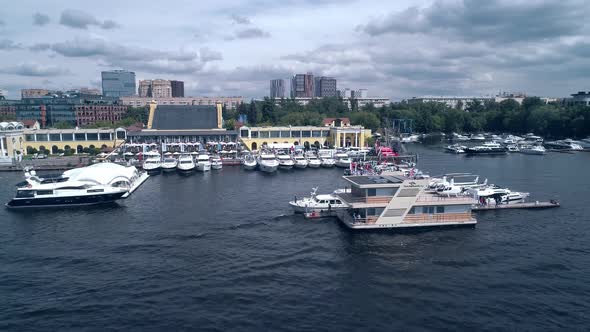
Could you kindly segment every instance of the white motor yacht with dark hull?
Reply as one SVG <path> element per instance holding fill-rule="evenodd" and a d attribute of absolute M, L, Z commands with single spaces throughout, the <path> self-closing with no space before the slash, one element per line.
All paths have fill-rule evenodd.
<path fill-rule="evenodd" d="M 134 191 L 150 176 L 146 173 L 139 173 L 135 167 L 127 167 L 111 163 L 98 163 L 93 165 L 67 171 L 60 175 L 54 176 L 38 176 L 34 170 L 29 169 L 25 170 L 25 181 L 18 184 L 16 196 L 6 204 L 6 208 L 37 208 L 83 206 L 110 203 L 126 198 Z"/>

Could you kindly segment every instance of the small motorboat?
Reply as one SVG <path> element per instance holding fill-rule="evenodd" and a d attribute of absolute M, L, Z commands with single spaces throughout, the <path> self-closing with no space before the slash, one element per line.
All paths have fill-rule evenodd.
<path fill-rule="evenodd" d="M 204 172 L 210 171 L 211 169 L 211 163 L 209 155 L 206 153 L 199 153 L 199 154 L 196 159 L 196 167 L 197 171 Z"/>
<path fill-rule="evenodd" d="M 278 154 L 277 158 L 279 163 L 279 168 L 282 169 L 288 170 L 293 168 L 295 163 L 294 162 L 290 155 L 284 154 Z"/>
<path fill-rule="evenodd" d="M 525 145 L 520 147 L 520 153 L 524 154 L 535 155 L 543 155 L 546 153 L 546 149 L 543 146 L 539 145 Z"/>
<path fill-rule="evenodd" d="M 216 155 L 212 157 L 211 157 L 210 161 L 211 165 L 211 169 L 215 170 L 219 170 L 222 169 L 223 165 L 222 159 L 218 156 Z"/>
<path fill-rule="evenodd" d="M 176 159 L 172 157 L 165 157 L 161 164 L 162 171 L 166 172 L 170 172 L 176 170 L 177 164 L 178 163 L 177 159 Z"/>
<path fill-rule="evenodd" d="M 145 171 L 151 174 L 155 174 L 160 172 L 161 170 L 161 164 L 160 157 L 149 157 L 143 162 L 142 167 Z"/>
<path fill-rule="evenodd" d="M 460 154 L 465 153 L 465 149 L 468 147 L 461 145 L 457 144 L 453 144 L 446 147 L 445 146 L 445 151 L 451 153 Z"/>
<path fill-rule="evenodd" d="M 322 162 L 315 154 L 311 153 L 307 155 L 308 165 L 309 168 L 317 168 L 321 167 L 322 163 Z"/>
<path fill-rule="evenodd" d="M 258 164 L 255 157 L 251 154 L 246 154 L 248 155 L 245 155 L 242 161 L 242 165 L 245 170 L 255 170 Z"/>
<path fill-rule="evenodd" d="M 190 154 L 181 154 L 178 160 L 177 169 L 177 170 L 181 172 L 191 172 L 195 170 L 196 166 L 196 165 L 193 158 Z"/>
<path fill-rule="evenodd" d="M 299 169 L 303 169 L 308 167 L 309 163 L 308 161 L 303 155 L 299 154 L 293 157 L 294 163 L 294 167 Z"/>
<path fill-rule="evenodd" d="M 308 213 L 315 212 L 319 213 L 339 209 L 344 209 L 348 208 L 348 205 L 342 202 L 338 196 L 333 194 L 320 195 L 316 195 L 318 187 L 312 189 L 313 190 L 310 197 L 301 198 L 295 197 L 294 200 L 289 202 L 290 207 L 291 206 L 295 213 Z"/>

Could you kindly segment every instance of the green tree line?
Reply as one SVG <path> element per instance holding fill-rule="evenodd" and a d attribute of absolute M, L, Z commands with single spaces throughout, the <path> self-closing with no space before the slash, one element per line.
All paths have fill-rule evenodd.
<path fill-rule="evenodd" d="M 488 132 L 523 134 L 531 132 L 547 137 L 560 138 L 568 137 L 579 138 L 590 136 L 590 107 L 555 104 L 546 104 L 538 97 L 524 98 L 522 105 L 511 99 L 500 102 L 488 101 L 484 103 L 476 101 L 452 108 L 442 103 L 409 103 L 405 102 L 393 103 L 377 108 L 370 104 L 358 108 L 353 100 L 352 109 L 348 108 L 341 98 L 326 98 L 313 100 L 308 104 L 303 106 L 290 99 L 277 101 L 267 98 L 263 100 L 239 104 L 236 110 L 226 110 L 223 118 L 233 125 L 240 115 L 246 115 L 247 125 L 255 126 L 291 125 L 295 126 L 308 125 L 321 125 L 322 119 L 329 117 L 349 117 L 353 125 L 362 125 L 373 130 L 392 126 L 393 119 L 410 119 L 414 121 L 414 131 L 424 133 L 442 132 L 446 133 L 459 132 L 457 133 Z"/>

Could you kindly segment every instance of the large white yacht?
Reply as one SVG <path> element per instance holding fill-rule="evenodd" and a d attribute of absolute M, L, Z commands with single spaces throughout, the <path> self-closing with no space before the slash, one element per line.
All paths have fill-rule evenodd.
<path fill-rule="evenodd" d="M 171 172 L 176 170 L 177 164 L 178 163 L 177 159 L 174 158 L 170 156 L 171 157 L 165 157 L 161 164 L 162 171 L 167 172 Z"/>
<path fill-rule="evenodd" d="M 316 212 L 320 213 L 325 212 L 331 212 L 338 209 L 344 209 L 348 208 L 348 205 L 343 203 L 338 196 L 332 194 L 318 195 L 316 193 L 318 188 L 317 187 L 313 189 L 310 197 L 306 197 L 302 198 L 295 197 L 294 200 L 289 202 L 290 207 L 291 206 L 295 213 L 307 213 Z"/>
<path fill-rule="evenodd" d="M 322 163 L 322 161 L 314 154 L 316 153 L 308 153 L 307 156 L 308 163 L 308 167 L 313 168 L 317 168 L 321 167 Z"/>
<path fill-rule="evenodd" d="M 270 152 L 263 152 L 259 155 L 258 160 L 258 165 L 259 169 L 263 172 L 270 173 L 274 172 L 278 169 L 279 163 L 274 154 Z"/>
<path fill-rule="evenodd" d="M 331 168 L 335 166 L 335 161 L 333 157 L 333 150 L 327 149 L 322 149 L 318 150 L 318 156 L 321 161 L 321 165 L 322 167 Z"/>
<path fill-rule="evenodd" d="M 294 165 L 295 168 L 303 169 L 307 167 L 309 163 L 307 159 L 301 154 L 296 154 L 293 158 L 295 164 Z"/>
<path fill-rule="evenodd" d="M 242 165 L 245 170 L 252 170 L 256 169 L 258 163 L 257 162 L 255 157 L 251 154 L 246 154 L 243 159 L 242 161 Z"/>
<path fill-rule="evenodd" d="M 17 185 L 16 197 L 6 204 L 7 208 L 57 207 L 90 205 L 114 202 L 119 199 L 128 197 L 134 191 L 149 177 L 147 173 L 141 173 L 133 166 L 127 167 L 112 163 L 99 163 L 89 166 L 66 171 L 62 174 L 54 176 L 41 176 L 31 169 L 25 169 L 25 181 Z"/>
<path fill-rule="evenodd" d="M 199 171 L 203 172 L 210 171 L 211 169 L 211 165 L 210 158 L 208 154 L 203 152 L 204 153 L 199 153 L 198 157 L 196 159 L 196 169 Z"/>
<path fill-rule="evenodd" d="M 142 167 L 144 170 L 150 173 L 156 173 L 160 172 L 161 168 L 161 162 L 160 157 L 154 157 L 156 156 L 152 157 L 148 157 L 148 158 L 144 160 Z"/>
<path fill-rule="evenodd" d="M 279 168 L 282 169 L 292 169 L 294 166 L 294 162 L 290 155 L 284 154 L 278 154 L 277 157 L 277 159 L 279 163 Z"/>
<path fill-rule="evenodd" d="M 196 165 L 193 158 L 190 154 L 184 154 L 179 157 L 177 167 L 178 171 L 185 172 L 191 172 L 195 170 L 196 166 Z"/>
<path fill-rule="evenodd" d="M 338 167 L 345 168 L 349 168 L 351 163 L 351 159 L 348 155 L 347 153 L 337 153 L 335 156 L 336 162 L 335 160 L 335 165 Z"/>
<path fill-rule="evenodd" d="M 211 169 L 216 170 L 222 169 L 223 165 L 222 160 L 218 155 L 215 155 L 210 158 L 211 165 Z"/>

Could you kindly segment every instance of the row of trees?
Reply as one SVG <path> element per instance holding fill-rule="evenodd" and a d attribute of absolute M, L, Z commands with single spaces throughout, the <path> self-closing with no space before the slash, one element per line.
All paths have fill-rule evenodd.
<path fill-rule="evenodd" d="M 448 133 L 457 132 L 508 132 L 518 134 L 533 132 L 540 135 L 557 138 L 570 137 L 590 137 L 590 107 L 555 104 L 545 104 L 540 98 L 530 97 L 525 99 L 521 105 L 514 100 L 509 99 L 498 103 L 493 101 L 483 103 L 476 101 L 453 108 L 441 103 L 394 103 L 378 108 L 370 104 L 356 109 L 354 101 L 350 110 L 341 98 L 326 98 L 314 100 L 303 106 L 290 99 L 277 101 L 267 98 L 263 100 L 240 104 L 236 110 L 224 110 L 227 128 L 232 128 L 235 121 L 245 116 L 248 125 L 268 126 L 275 125 L 321 125 L 322 119 L 329 117 L 350 117 L 352 124 L 364 126 L 373 130 L 392 126 L 393 119 L 410 119 L 414 121 L 414 131 L 423 133 L 442 132 Z"/>

